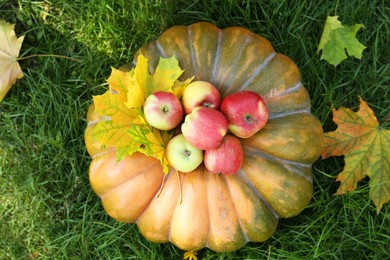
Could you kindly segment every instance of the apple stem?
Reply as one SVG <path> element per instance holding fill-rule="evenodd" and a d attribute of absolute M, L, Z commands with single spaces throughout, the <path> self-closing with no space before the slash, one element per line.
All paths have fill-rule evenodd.
<path fill-rule="evenodd" d="M 207 102 L 202 103 L 202 106 L 205 107 L 211 108 L 212 106 L 212 104 Z"/>
<path fill-rule="evenodd" d="M 162 112 L 165 113 L 169 112 L 169 108 L 165 106 L 162 108 Z"/>
<path fill-rule="evenodd" d="M 189 150 L 185 150 L 184 153 L 185 156 L 188 157 L 192 154 L 191 153 Z"/>
<path fill-rule="evenodd" d="M 245 118 L 246 122 L 250 123 L 257 122 L 259 121 L 254 119 L 249 115 L 248 114 Z"/>

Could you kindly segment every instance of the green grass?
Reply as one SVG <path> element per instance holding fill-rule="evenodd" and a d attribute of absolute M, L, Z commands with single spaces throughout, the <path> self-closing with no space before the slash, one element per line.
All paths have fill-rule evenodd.
<path fill-rule="evenodd" d="M 0 259 L 181 259 L 183 251 L 170 244 L 152 244 L 140 235 L 135 225 L 116 222 L 105 213 L 99 200 L 90 187 L 88 179 L 88 167 L 90 159 L 84 147 L 83 133 L 86 126 L 85 115 L 92 96 L 103 92 L 111 66 L 118 67 L 132 60 L 134 52 L 143 44 L 156 37 L 164 30 L 176 24 L 188 25 L 199 20 L 210 21 L 222 28 L 235 25 L 242 26 L 269 39 L 278 52 L 284 53 L 296 62 L 302 73 L 302 81 L 307 88 L 312 99 L 312 112 L 322 121 L 325 132 L 335 129 L 331 116 L 331 106 L 357 107 L 361 95 L 373 109 L 382 124 L 390 109 L 390 6 L 383 1 L 299 1 L 211 0 L 207 1 L 121 0 L 75 0 L 29 1 L 1 0 L 0 5 L 0 18 L 16 24 L 17 35 L 27 34 L 21 52 L 23 56 L 34 54 L 58 54 L 80 59 L 80 62 L 64 59 L 41 57 L 20 61 L 25 77 L 19 80 L 0 105 Z M 367 178 L 360 183 L 357 190 L 343 196 L 333 196 L 338 186 L 334 179 L 343 167 L 343 158 L 332 158 L 324 161 L 318 160 L 314 166 L 314 194 L 311 204 L 299 215 L 290 219 L 282 219 L 275 234 L 265 243 L 250 243 L 236 252 L 220 254 L 204 249 L 198 253 L 201 259 L 390 259 L 390 205 L 385 205 L 379 215 L 368 197 L 369 190 Z M 338 15 L 344 24 L 362 23 L 366 27 L 358 33 L 358 38 L 367 47 L 361 60 L 350 58 L 336 68 L 319 59 L 320 55 L 316 53 L 323 26 L 327 15 Z M 390 129 L 390 120 L 382 125 Z M 44 6 L 49 7 L 47 15 Z"/>

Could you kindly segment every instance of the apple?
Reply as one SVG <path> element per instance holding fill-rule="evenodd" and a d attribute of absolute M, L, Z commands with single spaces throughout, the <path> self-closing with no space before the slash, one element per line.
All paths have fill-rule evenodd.
<path fill-rule="evenodd" d="M 224 115 L 219 111 L 215 109 L 207 107 L 196 107 L 190 114 L 186 116 L 184 122 L 181 127 L 182 133 L 189 143 L 190 143 L 197 148 L 204 150 L 215 148 L 219 145 L 228 130 L 228 122 Z"/>
<path fill-rule="evenodd" d="M 241 138 L 248 138 L 252 136 L 261 129 L 265 126 L 268 120 L 268 110 L 264 101 L 262 97 L 257 93 L 253 91 L 239 91 L 229 95 L 222 100 L 220 111 L 225 115 L 229 123 L 229 128 L 230 132 L 237 136 Z"/>
<path fill-rule="evenodd" d="M 203 159 L 203 151 L 195 147 L 188 142 L 182 134 L 179 134 L 172 138 L 168 143 L 166 149 L 166 154 L 169 165 L 179 171 L 184 172 L 189 172 L 194 170 L 202 163 Z"/>
<path fill-rule="evenodd" d="M 243 149 L 240 140 L 236 137 L 228 134 L 223 137 L 221 144 L 217 148 L 206 150 L 204 154 L 204 163 L 206 168 L 211 172 L 221 174 L 234 174 L 241 168 L 243 161 Z"/>
<path fill-rule="evenodd" d="M 219 109 L 221 101 L 221 97 L 219 92 L 217 88 L 209 82 L 203 81 L 194 81 L 187 86 L 184 91 L 182 97 L 182 102 L 185 114 L 190 114 L 194 108 L 199 106 L 208 107 L 216 109 Z"/>
<path fill-rule="evenodd" d="M 146 121 L 152 126 L 160 130 L 170 130 L 175 128 L 180 123 L 182 119 L 184 114 L 183 109 L 181 103 L 177 97 L 172 93 L 164 91 L 158 91 L 147 97 L 144 104 L 144 113 Z"/>

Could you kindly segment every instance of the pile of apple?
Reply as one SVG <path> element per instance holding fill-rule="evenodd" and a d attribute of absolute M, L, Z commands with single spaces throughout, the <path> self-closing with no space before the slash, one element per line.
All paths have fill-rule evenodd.
<path fill-rule="evenodd" d="M 169 130 L 176 129 L 177 134 L 169 142 L 166 148 L 167 159 L 170 166 L 182 172 L 189 172 L 194 170 L 203 162 L 208 171 L 219 174 L 234 174 L 240 169 L 243 161 L 243 149 L 239 138 L 249 138 L 265 126 L 268 120 L 268 110 L 261 96 L 254 91 L 238 91 L 229 95 L 222 99 L 218 89 L 210 83 L 203 81 L 194 81 L 185 88 L 181 101 L 172 93 L 163 91 L 156 92 L 147 98 L 144 105 L 144 114 L 147 122 L 152 126 L 160 130 Z"/>

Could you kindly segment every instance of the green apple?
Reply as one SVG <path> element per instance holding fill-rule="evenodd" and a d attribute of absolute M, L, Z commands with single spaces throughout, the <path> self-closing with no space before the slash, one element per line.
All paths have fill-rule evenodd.
<path fill-rule="evenodd" d="M 184 172 L 190 172 L 196 169 L 203 161 L 203 151 L 195 147 L 188 142 L 182 134 L 179 134 L 172 138 L 168 143 L 166 150 L 166 154 L 169 165 L 179 171 Z"/>

